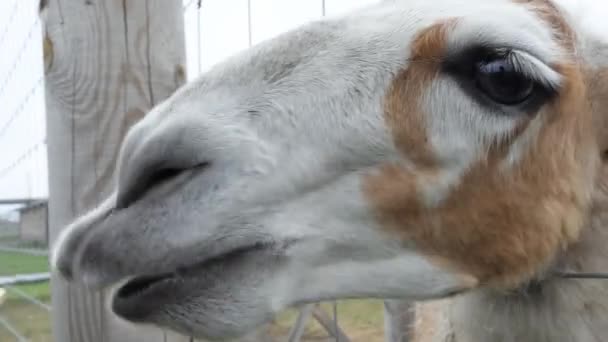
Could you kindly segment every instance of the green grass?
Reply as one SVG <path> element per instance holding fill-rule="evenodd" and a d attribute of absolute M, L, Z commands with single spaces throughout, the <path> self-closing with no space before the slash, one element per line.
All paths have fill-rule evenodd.
<path fill-rule="evenodd" d="M 51 299 L 51 296 L 49 282 L 45 282 L 41 283 L 24 285 L 15 286 L 19 289 L 29 295 L 43 302 L 50 303 Z M 8 295 L 7 300 L 14 299 L 20 299 L 21 297 L 16 293 L 12 291 L 8 291 Z"/>
<path fill-rule="evenodd" d="M 42 242 L 21 240 L 19 235 L 0 235 L 0 246 L 3 246 L 16 248 L 39 249 L 44 249 L 49 248 L 47 244 Z"/>
<path fill-rule="evenodd" d="M 34 256 L 20 253 L 8 252 L 0 252 L 0 276 L 9 276 L 18 274 L 37 273 L 47 272 L 49 267 L 47 257 L 41 256 Z M 18 288 L 30 295 L 42 301 L 50 301 L 50 291 L 48 282 L 35 284 L 23 285 L 18 286 Z M 8 299 L 15 299 L 19 297 L 14 293 L 9 291 Z"/>
<path fill-rule="evenodd" d="M 49 265 L 47 257 L 41 256 L 36 256 L 19 253 L 9 252 L 0 252 L 0 276 L 7 276 L 19 274 L 35 273 L 48 272 Z"/>
<path fill-rule="evenodd" d="M 27 338 L 34 342 L 51 342 L 49 313 L 46 310 L 24 300 L 17 294 L 9 289 L 7 299 L 0 307 L 0 315 L 6 319 L 13 325 Z M 18 274 L 37 273 L 47 272 L 49 268 L 47 257 L 41 256 L 34 256 L 20 253 L 8 252 L 0 252 L 0 276 L 9 276 Z M 16 287 L 19 289 L 43 302 L 50 303 L 50 288 L 48 282 L 34 284 L 22 285 Z M 12 341 L 15 339 L 5 330 L 0 327 L 0 341 Z"/>
<path fill-rule="evenodd" d="M 8 299 L 0 308 L 0 315 L 4 318 L 25 337 L 32 342 L 52 342 L 51 331 L 51 325 L 49 313 L 45 310 L 22 300 Z M 16 341 L 12 335 L 2 327 L 0 327 L 0 341 L 5 342 L 9 342 Z"/>

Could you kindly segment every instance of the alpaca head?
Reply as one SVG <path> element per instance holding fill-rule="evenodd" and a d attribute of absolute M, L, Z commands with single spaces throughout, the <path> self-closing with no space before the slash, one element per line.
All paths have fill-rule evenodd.
<path fill-rule="evenodd" d="M 549 271 L 556 256 L 578 237 L 587 216 L 604 141 L 599 138 L 593 83 L 586 52 L 599 49 L 578 35 L 558 9 L 546 0 L 438 1 L 387 1 L 346 16 L 315 22 L 261 44 L 227 60 L 182 89 L 153 110 L 126 135 L 119 157 L 116 192 L 100 206 L 72 223 L 60 237 L 54 248 L 53 265 L 68 279 L 98 287 L 117 286 L 111 302 L 115 313 L 133 322 L 151 323 L 209 339 L 237 336 L 269 320 L 277 312 L 294 304 L 322 300 L 362 297 L 424 299 L 439 298 L 482 287 L 511 288 Z"/>

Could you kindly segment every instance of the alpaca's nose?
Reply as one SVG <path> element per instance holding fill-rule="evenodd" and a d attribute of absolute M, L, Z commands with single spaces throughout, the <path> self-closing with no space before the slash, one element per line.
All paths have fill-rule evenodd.
<path fill-rule="evenodd" d="M 147 170 L 141 170 L 142 172 L 130 183 L 128 187 L 119 188 L 119 192 L 116 209 L 122 209 L 127 207 L 141 197 L 149 190 L 160 186 L 175 179 L 188 169 L 184 169 L 173 167 L 160 167 L 156 168 L 152 168 Z"/>
<path fill-rule="evenodd" d="M 116 193 L 113 193 L 95 209 L 82 216 L 65 228 L 53 244 L 50 257 L 50 263 L 52 268 L 57 271 L 66 279 L 71 281 L 74 277 L 74 263 L 81 246 L 87 235 L 90 231 L 89 227 L 102 221 L 111 214 L 112 209 L 115 205 L 116 199 Z"/>
<path fill-rule="evenodd" d="M 133 204 L 149 191 L 170 183 L 193 172 L 198 172 L 207 167 L 211 164 L 211 154 L 206 152 L 206 148 L 210 143 L 196 134 L 200 133 L 180 124 L 166 127 L 139 128 L 127 136 L 120 154 L 117 175 L 117 194 L 116 209 L 123 209 Z"/>
<path fill-rule="evenodd" d="M 135 176 L 133 176 L 129 182 L 123 183 L 123 187 L 119 186 L 116 205 L 116 209 L 122 209 L 127 207 L 142 197 L 146 192 L 160 187 L 167 183 L 174 182 L 179 182 L 179 179 L 198 172 L 203 172 L 205 168 L 209 167 L 210 162 L 203 161 L 197 164 L 185 166 L 181 165 L 171 166 L 171 163 L 166 163 L 169 166 L 145 167 L 145 164 L 139 167 Z"/>

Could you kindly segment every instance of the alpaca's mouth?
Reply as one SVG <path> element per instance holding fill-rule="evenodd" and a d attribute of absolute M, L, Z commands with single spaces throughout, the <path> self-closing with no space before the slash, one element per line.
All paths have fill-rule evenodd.
<path fill-rule="evenodd" d="M 202 296 L 206 290 L 214 288 L 226 278 L 239 270 L 239 267 L 251 259 L 260 258 L 268 259 L 273 256 L 278 257 L 280 253 L 274 244 L 264 243 L 260 243 L 238 248 L 209 259 L 186 266 L 177 268 L 174 272 L 168 273 L 136 276 L 120 287 L 114 294 L 112 304 L 113 311 L 118 315 L 130 321 L 139 322 L 147 321 L 159 310 L 188 301 L 191 296 Z"/>

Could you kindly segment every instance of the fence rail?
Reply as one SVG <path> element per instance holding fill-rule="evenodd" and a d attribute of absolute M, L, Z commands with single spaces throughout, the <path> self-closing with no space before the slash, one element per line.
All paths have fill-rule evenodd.
<path fill-rule="evenodd" d="M 37 256 L 48 256 L 49 254 L 48 250 L 44 249 L 30 248 L 20 248 L 4 246 L 0 246 L 0 252 L 4 252 L 19 253 L 32 255 Z"/>
<path fill-rule="evenodd" d="M 4 276 L 0 277 L 0 286 L 9 286 L 30 284 L 39 283 L 49 281 L 50 277 L 50 273 L 37 273 L 33 274 L 23 274 L 11 276 Z"/>

